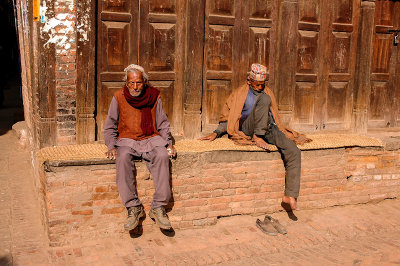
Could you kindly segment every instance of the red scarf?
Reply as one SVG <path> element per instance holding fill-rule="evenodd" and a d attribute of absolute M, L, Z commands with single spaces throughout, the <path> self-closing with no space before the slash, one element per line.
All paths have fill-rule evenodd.
<path fill-rule="evenodd" d="M 135 108 L 141 110 L 141 128 L 144 135 L 152 135 L 154 132 L 153 120 L 152 117 L 151 110 L 156 102 L 161 91 L 153 87 L 145 87 L 140 95 L 134 98 L 129 92 L 129 90 L 125 84 L 124 89 L 124 94 L 125 98 L 130 105 Z"/>

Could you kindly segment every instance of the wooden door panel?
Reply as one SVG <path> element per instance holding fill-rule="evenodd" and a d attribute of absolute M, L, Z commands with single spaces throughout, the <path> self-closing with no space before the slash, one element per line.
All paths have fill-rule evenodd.
<path fill-rule="evenodd" d="M 138 43 L 135 37 L 138 33 L 138 22 L 137 18 L 138 8 L 138 1 L 118 0 L 107 0 L 103 1 L 99 1 L 98 12 L 98 30 L 97 69 L 97 111 L 96 115 L 97 135 L 97 140 L 103 140 L 103 126 L 108 112 L 109 104 L 116 89 L 121 89 L 123 85 L 124 68 L 129 64 L 137 62 Z"/>
<path fill-rule="evenodd" d="M 102 82 L 101 87 L 98 91 L 97 100 L 98 111 L 97 116 L 105 119 L 98 119 L 97 121 L 97 125 L 99 129 L 99 134 L 101 134 L 101 139 L 103 139 L 103 135 L 104 123 L 108 113 L 109 106 L 113 97 L 115 92 L 120 89 L 124 86 L 124 82 Z"/>
<path fill-rule="evenodd" d="M 106 22 L 108 21 L 102 23 L 103 33 L 103 42 L 101 47 L 103 48 L 102 54 L 107 55 L 101 58 L 103 59 L 102 66 L 102 70 L 105 72 L 123 72 L 123 70 L 128 63 L 129 57 L 126 56 L 125 52 L 128 48 L 129 32 L 129 24 L 121 22 Z"/>
<path fill-rule="evenodd" d="M 267 67 L 269 71 L 270 53 L 271 39 L 270 35 L 271 29 L 269 28 L 262 28 L 250 27 L 249 50 L 249 54 L 250 62 L 259 63 Z M 267 81 L 269 78 L 267 76 Z"/>
<path fill-rule="evenodd" d="M 350 55 L 351 49 L 352 33 L 346 32 L 333 32 L 332 35 L 333 42 L 333 46 L 331 58 L 334 60 L 332 62 L 330 74 L 345 73 L 350 73 L 351 53 Z"/>
<path fill-rule="evenodd" d="M 349 82 L 329 82 L 327 94 L 327 110 L 326 123 L 339 123 L 343 122 L 346 117 L 346 105 L 348 100 L 347 98 L 347 94 Z M 324 129 L 324 125 L 322 125 L 322 129 Z"/>
<path fill-rule="evenodd" d="M 297 62 L 295 70 L 295 74 L 296 86 L 293 101 L 290 96 L 289 87 L 285 97 L 280 97 L 279 104 L 289 106 L 293 105 L 293 112 L 291 122 L 291 126 L 301 131 L 310 132 L 315 131 L 320 125 L 316 126 L 319 113 L 317 98 L 318 92 L 318 82 L 320 71 L 321 71 L 319 66 L 320 62 L 321 36 L 321 27 L 322 5 L 320 0 L 299 0 L 299 17 L 297 35 Z"/>
<path fill-rule="evenodd" d="M 389 66 L 391 54 L 392 46 L 392 36 L 391 34 L 383 33 L 376 33 L 374 44 L 374 48 L 372 64 L 372 73 L 383 73 L 388 74 L 389 72 Z"/>
<path fill-rule="evenodd" d="M 101 2 L 103 2 L 102 11 L 121 12 L 125 12 L 130 13 L 130 7 L 131 1 L 127 0 L 105 0 Z"/>
<path fill-rule="evenodd" d="M 356 59 L 357 34 L 353 30 L 358 28 L 358 23 L 359 17 L 357 12 L 359 5 L 358 1 L 348 0 L 334 0 L 329 7 L 332 11 L 332 18 L 328 25 L 329 36 L 328 41 L 329 52 L 327 56 L 327 60 L 328 64 L 326 73 L 328 82 L 322 84 L 323 103 L 321 107 L 325 114 L 322 118 L 321 125 L 321 130 L 346 130 L 350 129 L 351 122 L 352 102 Z"/>
<path fill-rule="evenodd" d="M 275 10 L 277 10 L 277 2 L 272 0 L 253 0 L 242 3 L 248 6 L 244 11 L 242 15 L 243 23 L 243 38 L 248 39 L 243 48 L 248 51 L 248 56 L 244 60 L 244 66 L 248 67 L 243 71 L 240 75 L 244 82 L 252 63 L 258 63 L 267 67 L 267 84 L 274 89 L 274 83 L 273 76 L 275 57 L 275 34 L 274 21 L 276 14 Z"/>
<path fill-rule="evenodd" d="M 202 121 L 202 131 L 211 131 L 215 129 L 218 123 L 219 117 L 222 107 L 227 98 L 238 82 L 238 71 L 240 63 L 240 23 L 239 25 L 241 0 L 206 0 L 205 9 L 205 36 L 204 55 L 203 78 Z"/>
<path fill-rule="evenodd" d="M 208 36 L 205 48 L 206 54 L 206 59 L 207 71 L 232 71 L 232 64 L 233 42 L 233 26 L 210 25 L 209 29 Z"/>
<path fill-rule="evenodd" d="M 147 64 L 148 64 L 147 72 L 165 72 L 174 71 L 175 67 L 175 24 L 165 23 L 149 23 L 149 43 L 146 45 L 147 51 L 149 55 Z M 157 77 L 152 77 L 153 79 Z"/>
<path fill-rule="evenodd" d="M 303 124 L 313 126 L 314 119 L 314 115 L 315 99 L 316 86 L 315 82 L 296 82 L 295 94 L 294 101 L 296 103 L 294 107 L 293 118 L 295 124 Z"/>
<path fill-rule="evenodd" d="M 219 117 L 223 107 L 225 101 L 221 101 L 221 99 L 227 99 L 231 91 L 231 82 L 228 80 L 207 80 L 207 86 L 205 89 L 205 95 L 207 106 L 204 107 L 208 110 L 216 110 L 210 113 L 205 122 L 206 128 L 203 129 L 206 131 L 212 131 L 215 129 L 215 125 L 219 123 Z"/>
<path fill-rule="evenodd" d="M 180 0 L 142 0 L 140 8 L 140 26 L 139 49 L 139 64 L 143 66 L 149 75 L 149 79 L 152 85 L 160 89 L 164 108 L 169 117 L 174 135 L 180 130 L 183 104 L 182 100 L 184 84 L 183 74 L 184 68 L 185 40 L 184 38 L 185 12 L 186 1 Z"/>
<path fill-rule="evenodd" d="M 399 68 L 400 64 L 399 59 L 399 48 L 393 45 L 393 35 L 387 31 L 400 28 L 400 2 L 391 0 L 380 0 L 375 2 L 376 6 L 375 11 L 375 31 L 371 69 L 371 92 L 369 96 L 368 128 L 381 128 L 393 126 L 399 126 L 398 119 L 399 112 L 396 101 L 396 96 L 400 90 L 400 86 L 398 83 Z"/>
<path fill-rule="evenodd" d="M 159 89 L 160 91 L 160 95 L 162 102 L 163 108 L 169 118 L 172 115 L 173 111 L 173 102 L 174 84 L 175 86 L 174 81 L 153 81 L 152 80 L 151 85 Z"/>
<path fill-rule="evenodd" d="M 318 56 L 318 41 L 319 33 L 311 31 L 298 31 L 298 35 L 297 62 L 297 69 L 296 73 L 299 77 L 301 73 L 302 74 L 308 74 L 317 75 L 318 59 L 317 54 Z"/>
<path fill-rule="evenodd" d="M 149 3 L 149 12 L 152 13 L 172 14 L 175 14 L 176 12 L 176 2 L 175 0 L 171 1 L 159 0 L 150 0 Z"/>

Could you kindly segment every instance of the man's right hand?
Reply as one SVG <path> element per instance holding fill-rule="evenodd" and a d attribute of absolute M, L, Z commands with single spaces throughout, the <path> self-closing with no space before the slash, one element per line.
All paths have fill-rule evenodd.
<path fill-rule="evenodd" d="M 203 140 L 214 141 L 217 137 L 217 133 L 214 132 L 209 135 L 204 137 L 197 138 L 199 139 L 197 140 L 200 140 L 205 141 Z"/>
<path fill-rule="evenodd" d="M 107 157 L 108 158 L 112 160 L 115 160 L 117 153 L 117 149 L 115 148 L 108 150 L 105 154 Z"/>

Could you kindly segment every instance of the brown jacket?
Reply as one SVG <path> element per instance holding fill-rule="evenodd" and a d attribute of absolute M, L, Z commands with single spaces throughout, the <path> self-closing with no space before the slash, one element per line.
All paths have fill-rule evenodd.
<path fill-rule="evenodd" d="M 234 140 L 242 140 L 247 139 L 244 133 L 239 131 L 239 121 L 244 104 L 246 100 L 249 88 L 249 84 L 245 84 L 237 89 L 231 93 L 223 107 L 220 118 L 220 122 L 227 121 L 227 131 L 230 137 Z M 280 119 L 277 102 L 275 97 L 271 89 L 265 86 L 265 93 L 269 95 L 271 99 L 271 106 L 270 108 L 274 118 L 276 124 L 280 131 L 284 133 L 286 137 L 292 140 L 297 144 L 301 144 L 312 141 L 304 135 L 297 132 L 283 125 Z M 239 142 L 242 144 L 244 142 Z"/>
<path fill-rule="evenodd" d="M 119 111 L 118 135 L 118 139 L 123 138 L 130 138 L 136 140 L 141 140 L 149 138 L 156 135 L 160 135 L 156 128 L 155 119 L 155 112 L 157 104 L 157 100 L 156 103 L 151 110 L 152 118 L 153 120 L 154 134 L 150 135 L 144 135 L 141 126 L 141 110 L 135 108 L 130 105 L 126 100 L 123 94 L 123 89 L 117 91 L 114 95 L 118 103 Z"/>

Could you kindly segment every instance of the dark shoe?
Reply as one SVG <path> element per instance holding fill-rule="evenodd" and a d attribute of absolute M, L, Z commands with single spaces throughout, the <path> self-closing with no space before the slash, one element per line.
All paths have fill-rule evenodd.
<path fill-rule="evenodd" d="M 272 236 L 276 236 L 278 233 L 276 229 L 274 227 L 269 221 L 265 222 L 261 222 L 258 218 L 256 221 L 256 226 L 263 232 L 267 234 Z"/>
<path fill-rule="evenodd" d="M 124 229 L 127 231 L 129 231 L 133 229 L 138 225 L 139 221 L 140 218 L 144 217 L 145 213 L 142 205 L 140 205 L 138 206 L 128 207 L 128 216 L 125 224 L 124 225 Z"/>
<path fill-rule="evenodd" d="M 287 234 L 287 232 L 285 228 L 281 225 L 277 219 L 275 219 L 270 216 L 266 215 L 264 221 L 264 223 L 271 223 L 273 227 L 277 230 L 278 233 L 283 234 Z"/>
<path fill-rule="evenodd" d="M 160 207 L 152 209 L 151 209 L 149 213 L 150 218 L 152 218 L 161 229 L 163 229 L 167 230 L 171 229 L 171 225 L 167 215 L 164 207 Z"/>

